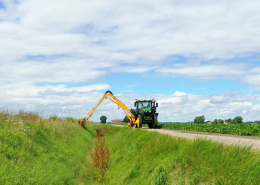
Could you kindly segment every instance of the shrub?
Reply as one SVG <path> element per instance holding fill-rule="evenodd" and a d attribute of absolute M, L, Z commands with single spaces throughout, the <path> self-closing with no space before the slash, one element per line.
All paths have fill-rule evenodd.
<path fill-rule="evenodd" d="M 103 115 L 103 116 L 100 117 L 101 123 L 104 123 L 105 125 L 107 118 L 107 117 Z"/>

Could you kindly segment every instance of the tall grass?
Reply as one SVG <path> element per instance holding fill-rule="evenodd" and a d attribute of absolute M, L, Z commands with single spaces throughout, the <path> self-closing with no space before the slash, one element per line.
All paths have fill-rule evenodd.
<path fill-rule="evenodd" d="M 199 139 L 194 141 L 186 139 L 168 136 L 153 132 L 147 132 L 146 130 L 127 128 L 118 128 L 112 127 L 107 134 L 107 143 L 111 151 L 110 158 L 110 167 L 108 171 L 106 184 L 248 184 L 260 184 L 260 153 L 251 149 L 250 147 L 228 146 L 215 142 Z"/>
<path fill-rule="evenodd" d="M 92 145 L 93 136 L 78 126 L 76 120 L 68 119 L 43 119 L 37 114 L 30 113 L 30 114 L 20 111 L 18 114 L 14 115 L 4 112 L 0 113 L 0 184 L 78 184 L 84 181 L 86 174 L 83 172 L 85 168 L 88 168 L 87 163 L 86 147 Z"/>
<path fill-rule="evenodd" d="M 106 131 L 106 144 L 109 150 L 109 165 L 104 180 L 100 181 L 99 170 L 95 168 L 90 156 L 86 149 L 90 147 L 95 147 L 95 129 L 98 124 L 88 123 L 83 127 L 78 126 L 77 121 L 72 118 L 61 118 L 54 116 L 44 119 L 35 115 L 29 117 L 22 114 L 19 116 L 1 112 L 0 117 L 0 184 L 85 184 L 89 185 L 102 184 L 113 185 L 128 184 L 132 185 L 141 184 L 207 184 L 260 184 L 260 155 L 259 151 L 255 151 L 248 147 L 228 146 L 210 141 L 199 139 L 194 141 L 186 139 L 174 137 L 140 129 L 126 128 L 121 128 L 99 124 L 99 126 L 104 127 Z"/>

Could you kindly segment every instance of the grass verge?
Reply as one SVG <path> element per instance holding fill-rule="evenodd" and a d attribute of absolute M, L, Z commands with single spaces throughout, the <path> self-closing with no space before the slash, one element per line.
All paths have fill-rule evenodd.
<path fill-rule="evenodd" d="M 93 136 L 92 131 L 88 132 L 77 125 L 75 120 L 71 118 L 60 119 L 56 116 L 53 116 L 49 119 L 43 119 L 37 115 L 20 113 L 16 115 L 11 115 L 7 113 L 0 113 L 0 179 L 0 184 L 79 184 L 83 182 L 87 174 L 84 173 L 88 167 L 88 161 L 86 147 L 92 145 Z"/>
<path fill-rule="evenodd" d="M 107 134 L 107 143 L 110 149 L 110 165 L 104 184 L 259 184 L 260 168 L 260 160 L 259 151 L 255 151 L 248 147 L 230 146 L 210 141 L 199 139 L 194 141 L 186 139 L 169 136 L 154 132 L 149 132 L 141 129 L 123 128 L 112 127 Z"/>
<path fill-rule="evenodd" d="M 228 146 L 210 141 L 198 139 L 194 141 L 165 135 L 140 129 L 126 128 L 121 128 L 108 125 L 88 123 L 85 128 L 79 127 L 74 119 L 70 118 L 61 119 L 54 115 L 49 119 L 43 119 L 36 115 L 27 115 L 22 113 L 17 115 L 10 115 L 6 113 L 0 113 L 0 184 L 89 184 L 93 185 L 98 184 L 134 184 L 132 185 L 141 184 L 213 184 L 260 184 L 260 153 L 247 147 Z M 102 182 L 100 179 L 99 171 L 95 167 L 87 151 L 87 147 L 93 147 L 95 135 L 95 126 L 103 127 L 108 131 L 106 134 L 106 140 L 110 153 L 110 159 L 107 171 Z"/>

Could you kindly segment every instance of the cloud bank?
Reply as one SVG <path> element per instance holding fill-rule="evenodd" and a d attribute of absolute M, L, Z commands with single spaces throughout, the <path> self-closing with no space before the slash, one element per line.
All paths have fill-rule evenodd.
<path fill-rule="evenodd" d="M 117 73 L 121 72 L 140 75 L 151 72 L 159 78 L 169 77 L 173 78 L 177 77 L 208 81 L 216 79 L 231 80 L 240 84 L 244 84 L 249 88 L 259 92 L 260 86 L 259 64 L 260 42 L 260 14 L 259 10 L 260 2 L 255 0 L 240 0 L 236 1 L 226 0 L 211 2 L 205 0 L 193 2 L 185 0 L 140 1 L 70 0 L 2 0 L 0 7 L 0 95 L 1 107 L 22 108 L 27 110 L 44 111 L 55 113 L 67 109 L 77 115 L 81 115 L 89 109 L 102 95 L 101 91 L 107 90 L 111 85 L 102 81 L 109 73 Z M 152 95 L 160 101 L 162 120 L 169 121 L 174 114 L 177 120 L 181 120 L 184 115 L 188 121 L 197 114 L 215 115 L 219 117 L 231 117 L 237 114 L 243 114 L 249 119 L 254 119 L 259 111 L 258 96 L 250 94 L 246 95 L 237 94 L 233 92 L 214 95 L 200 95 L 180 93 L 169 95 Z M 112 105 L 107 104 L 100 108 L 101 114 Z M 124 100 L 130 105 L 129 99 Z"/>

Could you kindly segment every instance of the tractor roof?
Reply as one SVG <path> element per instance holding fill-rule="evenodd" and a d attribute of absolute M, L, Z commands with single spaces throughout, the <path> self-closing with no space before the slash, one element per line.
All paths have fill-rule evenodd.
<path fill-rule="evenodd" d="M 154 100 L 136 100 L 136 102 L 152 102 L 156 100 Z"/>

